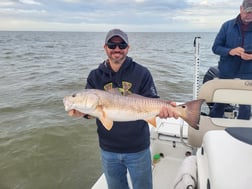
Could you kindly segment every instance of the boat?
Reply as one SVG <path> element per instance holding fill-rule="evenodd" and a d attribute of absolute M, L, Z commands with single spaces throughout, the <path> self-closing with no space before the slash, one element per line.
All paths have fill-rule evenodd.
<path fill-rule="evenodd" d="M 157 118 L 157 127 L 150 126 L 150 137 L 151 145 L 150 145 L 153 161 L 152 167 L 153 177 L 153 189 L 234 189 L 240 188 L 243 189 L 252 188 L 252 176 L 251 172 L 252 168 L 252 119 L 248 120 L 241 120 L 237 119 L 237 107 L 230 111 L 225 112 L 225 118 L 215 118 L 209 117 L 207 113 L 202 113 L 200 117 L 199 126 L 199 130 L 194 129 L 181 119 L 176 119 L 172 118 L 166 119 L 161 119 Z M 205 99 L 206 106 L 212 103 L 225 103 L 230 104 L 235 107 L 239 104 L 247 104 L 252 105 L 252 80 L 230 79 L 224 79 L 213 78 L 205 82 L 200 86 L 198 79 L 198 73 L 199 60 L 198 55 L 199 41 L 199 37 L 195 37 L 194 43 L 195 47 L 195 64 L 194 99 Z M 92 187 L 92 189 L 107 189 L 106 179 L 103 173 Z M 129 174 L 128 176 L 129 183 L 131 189 L 133 189 L 131 184 Z"/>

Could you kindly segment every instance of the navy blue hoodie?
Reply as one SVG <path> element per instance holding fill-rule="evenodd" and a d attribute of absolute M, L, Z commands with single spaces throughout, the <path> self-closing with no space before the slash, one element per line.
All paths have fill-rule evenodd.
<path fill-rule="evenodd" d="M 125 61 L 122 65 L 118 72 L 114 72 L 106 61 L 100 64 L 98 68 L 91 71 L 87 79 L 87 83 L 86 88 L 91 89 L 97 89 L 106 90 L 112 88 L 121 88 L 129 91 L 133 93 L 148 97 L 158 98 L 156 88 L 154 84 L 153 79 L 148 69 L 135 62 L 128 56 Z M 141 151 L 149 147 L 150 143 L 150 135 L 149 130 L 148 123 L 142 120 L 126 122 L 114 122 L 112 129 L 109 131 L 105 129 L 101 122 L 97 119 L 96 121 L 100 147 L 104 150 L 107 151 L 119 153 L 132 153 Z"/>

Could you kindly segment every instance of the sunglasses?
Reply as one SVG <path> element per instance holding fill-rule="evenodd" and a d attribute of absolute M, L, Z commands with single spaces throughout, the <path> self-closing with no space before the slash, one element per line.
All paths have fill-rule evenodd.
<path fill-rule="evenodd" d="M 128 46 L 128 44 L 124 43 L 117 43 L 110 42 L 106 43 L 106 44 L 109 49 L 115 49 L 118 45 L 119 49 L 126 49 Z"/>

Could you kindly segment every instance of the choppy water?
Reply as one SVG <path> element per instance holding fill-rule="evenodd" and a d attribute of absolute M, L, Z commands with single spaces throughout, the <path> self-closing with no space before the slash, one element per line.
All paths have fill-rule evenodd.
<path fill-rule="evenodd" d="M 101 173 L 101 166 L 96 128 L 94 120 L 85 120 L 81 118 L 68 117 L 62 103 L 62 97 L 84 88 L 86 78 L 90 70 L 94 68 L 106 58 L 103 48 L 105 33 L 51 32 L 0 32 L 0 144 L 0 189 L 89 189 Z M 137 61 L 149 68 L 155 81 L 160 97 L 176 101 L 186 101 L 192 99 L 192 94 L 194 55 L 193 41 L 195 36 L 201 36 L 200 45 L 200 61 L 201 65 L 200 72 L 202 76 L 209 67 L 217 64 L 218 57 L 212 54 L 211 47 L 216 33 L 128 33 L 131 45 L 129 55 Z"/>

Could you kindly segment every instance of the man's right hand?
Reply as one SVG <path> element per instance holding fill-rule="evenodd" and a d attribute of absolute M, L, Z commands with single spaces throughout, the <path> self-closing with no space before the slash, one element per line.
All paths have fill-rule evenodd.
<path fill-rule="evenodd" d="M 69 116 L 78 117 L 83 117 L 85 114 L 74 109 L 73 109 L 69 111 L 68 114 Z"/>

